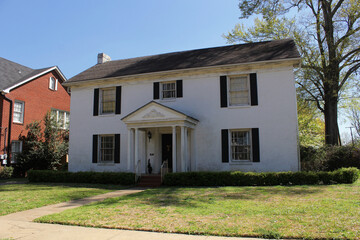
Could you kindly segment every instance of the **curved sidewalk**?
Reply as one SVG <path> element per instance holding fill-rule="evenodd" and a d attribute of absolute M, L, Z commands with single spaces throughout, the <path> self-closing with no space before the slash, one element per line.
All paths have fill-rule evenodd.
<path fill-rule="evenodd" d="M 136 188 L 120 190 L 77 200 L 37 208 L 11 214 L 0 217 L 0 239 L 4 238 L 30 240 L 43 240 L 68 239 L 74 240 L 78 239 L 97 240 L 103 239 L 122 240 L 138 239 L 155 240 L 163 239 L 178 240 L 203 240 L 250 239 L 252 238 L 236 238 L 205 236 L 199 236 L 180 234 L 175 234 L 151 232 L 124 230 L 82 227 L 52 224 L 34 223 L 33 220 L 42 216 L 60 212 L 94 202 L 103 200 L 107 198 L 117 197 L 144 191 L 144 189 Z"/>

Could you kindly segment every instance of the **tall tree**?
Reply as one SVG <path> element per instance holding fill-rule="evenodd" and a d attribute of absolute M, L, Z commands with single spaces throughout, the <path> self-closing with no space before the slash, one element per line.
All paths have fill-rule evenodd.
<path fill-rule="evenodd" d="M 254 27 L 246 28 L 242 25 L 238 25 L 225 36 L 229 43 L 236 42 L 247 42 L 257 40 L 265 40 L 292 37 L 296 42 L 302 57 L 301 69 L 297 75 L 297 82 L 305 98 L 314 101 L 319 110 L 324 114 L 325 126 L 325 140 L 327 144 L 335 145 L 339 144 L 338 117 L 338 102 L 349 81 L 354 80 L 354 75 L 359 71 L 360 65 L 360 0 L 241 0 L 239 6 L 241 13 L 241 18 L 247 18 L 253 15 L 261 15 L 263 19 L 256 19 Z M 294 17 L 296 12 L 299 17 Z"/>

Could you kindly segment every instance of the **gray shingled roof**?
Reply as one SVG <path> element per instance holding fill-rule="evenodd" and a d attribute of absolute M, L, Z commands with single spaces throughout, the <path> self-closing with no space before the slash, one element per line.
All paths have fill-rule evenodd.
<path fill-rule="evenodd" d="M 6 59 L 0 57 L 0 90 L 3 90 L 16 84 L 21 82 L 46 70 L 50 68 L 36 69 L 32 69 L 28 67 L 19 64 Z"/>
<path fill-rule="evenodd" d="M 301 58 L 292 39 L 281 40 L 242 44 L 194 50 L 170 53 L 119 60 L 106 62 L 102 64 L 98 64 L 84 71 L 68 80 L 67 82 L 77 82 L 105 78 L 133 75 L 147 73 L 196 68 L 216 66 L 274 60 L 281 60 L 295 58 Z"/>

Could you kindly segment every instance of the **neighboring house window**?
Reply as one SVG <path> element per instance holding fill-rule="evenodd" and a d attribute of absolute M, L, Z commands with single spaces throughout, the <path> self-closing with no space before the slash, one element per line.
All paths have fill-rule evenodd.
<path fill-rule="evenodd" d="M 115 144 L 115 139 L 114 135 L 100 135 L 99 138 L 99 162 L 107 163 L 112 162 L 114 162 Z"/>
<path fill-rule="evenodd" d="M 51 112 L 52 117 L 55 119 L 58 124 L 60 128 L 67 129 L 69 128 L 69 121 L 70 113 L 66 111 L 57 110 L 53 109 Z"/>
<path fill-rule="evenodd" d="M 176 98 L 176 82 L 163 82 L 165 83 L 161 83 L 162 95 L 162 99 L 169 99 Z"/>
<path fill-rule="evenodd" d="M 57 79 L 53 78 L 55 77 L 50 77 L 49 82 L 49 89 L 56 91 L 57 89 L 57 83 L 58 83 Z"/>
<path fill-rule="evenodd" d="M 249 91 L 250 93 L 249 83 L 249 79 L 247 75 L 245 76 L 239 76 L 229 77 L 229 105 L 231 106 L 244 105 L 249 105 L 250 100 L 249 95 L 250 97 Z"/>
<path fill-rule="evenodd" d="M 230 137 L 231 149 L 231 160 L 234 161 L 250 161 L 251 159 L 251 135 L 250 130 L 231 130 L 230 133 L 231 133 Z"/>
<path fill-rule="evenodd" d="M 17 155 L 22 152 L 22 142 L 20 141 L 12 141 L 11 148 L 11 163 L 16 163 L 17 161 Z"/>
<path fill-rule="evenodd" d="M 24 117 L 24 102 L 15 100 L 14 105 L 13 122 L 18 123 L 23 123 Z"/>
<path fill-rule="evenodd" d="M 100 94 L 100 100 L 101 98 L 100 105 L 100 110 L 101 114 L 111 114 L 115 113 L 116 97 L 116 92 L 115 88 L 107 88 L 105 89 L 101 89 Z"/>

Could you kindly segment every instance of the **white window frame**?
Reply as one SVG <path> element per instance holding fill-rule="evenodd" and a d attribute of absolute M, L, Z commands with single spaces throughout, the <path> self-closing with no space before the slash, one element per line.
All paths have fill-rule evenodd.
<path fill-rule="evenodd" d="M 116 104 L 116 88 L 114 87 L 111 87 L 107 88 L 100 88 L 99 93 L 99 111 L 100 115 L 113 115 L 115 114 Z M 103 91 L 105 90 L 113 90 L 115 94 L 114 95 L 114 107 L 112 112 L 105 112 L 104 114 L 103 109 Z"/>
<path fill-rule="evenodd" d="M 230 161 L 234 163 L 251 162 L 253 161 L 253 152 L 252 137 L 252 133 L 251 129 L 229 129 L 229 154 Z M 249 136 L 249 147 L 250 145 L 249 152 L 250 150 L 249 157 L 251 158 L 247 159 L 233 159 L 233 151 L 232 146 L 233 148 L 232 137 L 232 133 L 234 132 L 248 132 Z"/>
<path fill-rule="evenodd" d="M 24 101 L 16 100 L 14 101 L 13 112 L 14 110 L 13 117 L 13 121 L 14 123 L 18 123 L 23 124 L 24 120 L 24 113 L 25 103 Z M 20 120 L 20 121 L 15 120 L 14 116 L 15 110 L 15 104 L 21 104 Z"/>
<path fill-rule="evenodd" d="M 61 128 L 64 129 L 69 129 L 70 119 L 69 117 L 69 122 L 66 121 L 66 117 L 69 116 L 70 116 L 70 112 L 57 109 L 51 109 L 51 113 L 56 112 L 56 117 L 55 119 L 57 123 L 59 123 L 59 119 L 60 119 L 59 115 L 62 114 L 64 115 L 62 126 Z M 53 114 L 52 116 L 54 116 Z"/>
<path fill-rule="evenodd" d="M 16 163 L 17 161 L 16 157 L 17 155 L 18 154 L 22 152 L 22 141 L 17 140 L 13 140 L 11 143 L 11 163 Z M 14 152 L 13 149 L 14 151 L 13 144 L 15 143 L 19 143 L 19 152 Z"/>
<path fill-rule="evenodd" d="M 55 77 L 50 77 L 49 80 L 49 89 L 54 90 L 52 91 L 57 91 L 58 79 L 53 78 Z"/>
<path fill-rule="evenodd" d="M 172 100 L 177 98 L 176 93 L 177 95 L 177 86 L 176 81 L 168 81 L 164 82 L 161 82 L 160 85 L 160 89 L 161 99 L 166 100 Z M 166 84 L 174 84 L 174 89 L 172 90 L 165 90 L 169 92 L 171 91 L 174 91 L 174 97 L 164 97 L 164 93 L 163 86 Z"/>
<path fill-rule="evenodd" d="M 98 163 L 102 164 L 109 163 L 114 163 L 115 161 L 115 134 L 103 134 L 98 136 Z M 102 145 L 102 137 L 112 137 L 113 141 L 112 154 L 112 160 L 108 161 L 104 161 L 103 159 L 102 150 L 101 143 Z"/>
<path fill-rule="evenodd" d="M 251 93 L 250 90 L 250 74 L 243 74 L 239 75 L 233 75 L 227 76 L 227 84 L 228 88 L 227 92 L 228 98 L 228 106 L 232 107 L 241 106 L 250 106 L 251 103 L 250 102 Z M 231 101 L 231 91 L 232 93 L 231 86 L 231 78 L 237 78 L 239 77 L 246 77 L 247 79 L 247 83 L 248 99 L 247 103 L 243 104 L 232 104 Z"/>

